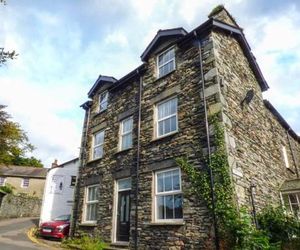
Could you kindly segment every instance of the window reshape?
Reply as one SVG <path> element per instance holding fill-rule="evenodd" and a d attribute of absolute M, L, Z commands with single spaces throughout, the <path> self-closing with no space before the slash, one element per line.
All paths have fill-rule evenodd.
<path fill-rule="evenodd" d="M 169 170 L 156 172 L 155 177 L 155 217 L 156 221 L 163 220 L 182 220 L 183 216 L 182 207 L 182 199 L 183 201 L 181 186 L 181 174 L 179 168 Z"/>
<path fill-rule="evenodd" d="M 282 146 L 282 151 L 285 164 L 286 168 L 289 168 L 289 163 L 288 158 L 287 151 L 285 146 Z"/>
<path fill-rule="evenodd" d="M 157 137 L 160 137 L 177 131 L 178 127 L 177 122 L 178 124 L 177 111 L 177 98 L 173 98 L 158 104 L 157 107 L 157 113 L 156 122 L 157 122 L 156 126 L 157 130 Z"/>
<path fill-rule="evenodd" d="M 0 186 L 5 186 L 5 184 L 6 178 L 4 177 L 0 177 Z"/>
<path fill-rule="evenodd" d="M 71 176 L 71 181 L 70 186 L 72 187 L 76 185 L 76 178 L 77 180 L 76 176 Z"/>
<path fill-rule="evenodd" d="M 294 193 L 288 193 L 282 194 L 283 201 L 286 208 L 288 212 L 292 213 L 295 216 L 299 218 L 300 216 L 300 193 L 298 192 Z"/>
<path fill-rule="evenodd" d="M 106 91 L 102 93 L 99 96 L 99 112 L 100 112 L 107 109 L 108 101 L 108 91 Z"/>
<path fill-rule="evenodd" d="M 175 70 L 175 52 L 174 48 L 171 48 L 158 55 L 157 59 L 158 73 L 158 77 L 161 77 L 169 73 L 174 70 Z"/>
<path fill-rule="evenodd" d="M 88 186 L 86 187 L 85 198 L 85 205 L 84 210 L 85 212 L 84 217 L 84 221 L 86 222 L 95 223 L 97 220 L 97 213 L 98 201 L 98 197 L 99 187 L 96 185 L 92 185 L 94 186 Z"/>
<path fill-rule="evenodd" d="M 120 129 L 120 150 L 124 150 L 132 147 L 132 137 L 133 121 L 133 117 L 130 117 L 126 119 L 122 121 L 121 120 Z"/>
<path fill-rule="evenodd" d="M 94 134 L 93 147 L 93 155 L 92 159 L 102 158 L 101 157 L 103 156 L 103 152 L 104 136 L 104 130 L 99 132 L 98 132 Z"/>
<path fill-rule="evenodd" d="M 23 188 L 27 188 L 29 185 L 29 178 L 23 178 L 22 181 L 21 187 Z"/>

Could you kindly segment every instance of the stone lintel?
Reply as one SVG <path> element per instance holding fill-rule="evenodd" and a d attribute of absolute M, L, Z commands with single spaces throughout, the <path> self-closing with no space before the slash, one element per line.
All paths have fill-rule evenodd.
<path fill-rule="evenodd" d="M 173 87 L 164 91 L 160 94 L 156 96 L 150 100 L 150 105 L 152 105 L 167 98 L 177 94 L 180 93 L 181 89 L 180 90 L 180 85 L 177 85 Z"/>
<path fill-rule="evenodd" d="M 173 167 L 176 167 L 177 165 L 175 161 L 175 159 L 165 159 L 167 160 L 159 161 L 158 161 L 154 163 L 147 165 L 146 168 L 148 171 L 154 171 L 158 170 L 165 169 Z"/>
<path fill-rule="evenodd" d="M 107 122 L 103 122 L 99 124 L 93 127 L 92 126 L 91 132 L 94 133 L 98 131 L 102 130 L 107 127 Z"/>
<path fill-rule="evenodd" d="M 118 121 L 120 121 L 134 114 L 135 112 L 135 108 L 131 108 L 133 109 L 130 109 L 118 115 Z"/>

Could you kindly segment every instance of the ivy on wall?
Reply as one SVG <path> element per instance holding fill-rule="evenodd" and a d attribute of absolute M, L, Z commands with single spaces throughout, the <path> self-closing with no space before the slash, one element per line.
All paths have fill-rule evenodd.
<path fill-rule="evenodd" d="M 210 158 L 205 160 L 208 167 L 212 172 L 214 180 L 213 190 L 215 197 L 215 211 L 211 211 L 213 210 L 211 195 L 211 187 L 209 171 L 205 171 L 197 169 L 190 163 L 187 158 L 180 158 L 176 159 L 177 164 L 180 166 L 187 175 L 192 185 L 192 190 L 194 193 L 205 201 L 207 206 L 211 212 L 215 212 L 217 220 L 217 225 L 220 232 L 222 249 L 241 249 L 245 250 L 250 249 L 270 249 L 269 239 L 266 233 L 262 230 L 256 229 L 246 208 L 238 209 L 237 205 L 234 199 L 233 185 L 232 185 L 224 136 L 224 129 L 218 121 L 219 113 L 209 118 L 209 123 L 213 125 L 214 131 L 214 143 L 216 147 L 215 151 L 211 154 Z"/>

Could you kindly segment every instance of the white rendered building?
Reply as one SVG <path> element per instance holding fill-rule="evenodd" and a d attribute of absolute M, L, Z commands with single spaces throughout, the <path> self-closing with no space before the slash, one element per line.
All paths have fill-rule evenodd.
<path fill-rule="evenodd" d="M 74 198 L 74 193 L 79 162 L 78 158 L 77 158 L 59 165 L 58 166 L 56 161 L 52 164 L 52 168 L 49 169 L 47 174 L 44 192 L 40 218 L 40 224 L 46 221 L 50 221 L 58 216 L 67 214 L 71 214 Z"/>

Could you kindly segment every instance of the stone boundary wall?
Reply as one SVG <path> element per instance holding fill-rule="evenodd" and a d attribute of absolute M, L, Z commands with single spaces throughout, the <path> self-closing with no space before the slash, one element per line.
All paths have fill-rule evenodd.
<path fill-rule="evenodd" d="M 6 194 L 3 198 L 0 207 L 0 219 L 7 218 L 29 217 L 37 217 L 40 215 L 40 211 L 42 202 L 42 200 L 36 197 L 17 196 L 17 195 L 10 194 Z"/>

